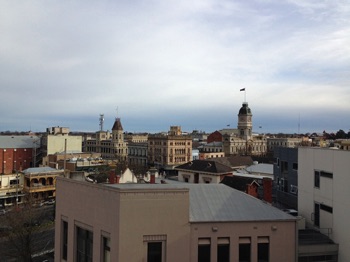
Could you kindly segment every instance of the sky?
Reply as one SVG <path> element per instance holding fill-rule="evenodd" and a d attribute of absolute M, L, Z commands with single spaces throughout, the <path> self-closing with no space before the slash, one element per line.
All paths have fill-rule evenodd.
<path fill-rule="evenodd" d="M 171 125 L 180 125 L 183 131 L 199 130 L 209 132 L 229 127 L 237 128 L 237 115 L 243 101 L 248 102 L 253 114 L 253 131 L 263 133 L 300 133 L 344 130 L 348 132 L 350 128 L 350 2 L 346 0 L 191 0 L 108 0 L 36 1 L 0 0 L 0 130 L 44 132 L 47 127 L 58 126 L 69 127 L 71 131 L 99 131 L 99 114 L 104 114 L 104 130 L 110 130 L 116 117 L 120 117 L 125 132 L 154 132 L 167 131 Z"/>

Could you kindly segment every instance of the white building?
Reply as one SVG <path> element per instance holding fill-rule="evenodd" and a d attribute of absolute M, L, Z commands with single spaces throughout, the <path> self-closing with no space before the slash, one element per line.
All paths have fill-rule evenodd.
<path fill-rule="evenodd" d="M 312 226 L 328 236 L 335 242 L 339 244 L 339 254 L 338 261 L 350 261 L 350 251 L 349 247 L 350 239 L 350 235 L 348 227 L 348 222 L 350 219 L 350 202 L 349 204 L 350 194 L 349 186 L 350 178 L 350 152 L 343 150 L 300 147 L 298 154 L 298 208 L 299 214 L 305 217 L 308 225 Z"/>

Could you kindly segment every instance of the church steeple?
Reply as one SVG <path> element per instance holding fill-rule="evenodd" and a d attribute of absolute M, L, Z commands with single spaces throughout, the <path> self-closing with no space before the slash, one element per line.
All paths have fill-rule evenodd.
<path fill-rule="evenodd" d="M 246 140 L 250 140 L 252 136 L 252 115 L 251 110 L 248 106 L 248 104 L 247 102 L 243 102 L 238 114 L 238 126 L 239 134 L 241 138 Z"/>

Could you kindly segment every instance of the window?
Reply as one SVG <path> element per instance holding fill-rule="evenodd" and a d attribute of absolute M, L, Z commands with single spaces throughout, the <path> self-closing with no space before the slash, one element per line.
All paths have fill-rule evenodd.
<path fill-rule="evenodd" d="M 165 261 L 165 256 L 166 240 L 167 236 L 165 235 L 145 235 L 143 238 L 144 243 L 145 251 L 146 252 L 145 257 L 147 257 L 147 262 L 161 262 Z"/>
<path fill-rule="evenodd" d="M 261 262 L 268 262 L 269 260 L 269 237 L 258 237 L 258 261 Z"/>
<path fill-rule="evenodd" d="M 317 227 L 321 226 L 320 225 L 320 204 L 318 203 L 314 203 L 314 218 L 313 216 L 314 224 Z"/>
<path fill-rule="evenodd" d="M 14 180 L 10 180 L 10 186 L 18 185 L 19 184 L 19 180 L 17 179 L 12 179 Z"/>
<path fill-rule="evenodd" d="M 291 185 L 290 193 L 295 194 L 299 193 L 298 192 L 298 187 L 294 185 Z"/>
<path fill-rule="evenodd" d="M 281 172 L 288 172 L 288 162 L 286 161 L 281 161 Z"/>
<path fill-rule="evenodd" d="M 210 257 L 211 251 L 210 253 L 211 245 L 210 238 L 199 238 L 198 241 L 198 262 L 210 262 Z"/>
<path fill-rule="evenodd" d="M 320 176 L 322 177 L 331 178 L 332 179 L 333 178 L 333 174 L 329 172 L 321 171 L 320 172 Z"/>
<path fill-rule="evenodd" d="M 102 261 L 105 262 L 110 262 L 110 238 L 108 237 L 103 236 L 102 239 Z"/>
<path fill-rule="evenodd" d="M 293 168 L 292 166 L 293 170 L 298 170 L 298 163 L 293 163 Z"/>
<path fill-rule="evenodd" d="M 62 231 L 63 229 L 62 236 L 62 258 L 63 260 L 67 260 L 68 243 L 68 222 L 64 221 L 62 221 Z"/>
<path fill-rule="evenodd" d="M 280 168 L 280 160 L 281 159 L 277 158 L 276 157 L 275 162 L 278 168 L 279 166 Z"/>
<path fill-rule="evenodd" d="M 250 262 L 251 258 L 251 241 L 250 237 L 242 237 L 240 238 L 239 239 L 239 262 Z"/>
<path fill-rule="evenodd" d="M 77 246 L 76 253 L 76 257 L 78 262 L 92 262 L 93 250 L 93 234 L 91 231 L 83 229 L 84 228 L 77 227 L 76 230 L 76 248 Z"/>
<path fill-rule="evenodd" d="M 324 171 L 315 170 L 314 173 L 314 187 L 316 188 L 320 188 L 320 178 L 323 177 L 333 179 L 333 173 L 328 172 Z"/>
<path fill-rule="evenodd" d="M 320 188 L 320 172 L 318 171 L 314 171 L 314 187 L 316 188 Z"/>
<path fill-rule="evenodd" d="M 147 246 L 147 262 L 162 262 L 162 242 L 149 242 Z"/>
<path fill-rule="evenodd" d="M 217 262 L 229 262 L 230 260 L 230 245 L 229 238 L 218 238 L 217 255 Z"/>
<path fill-rule="evenodd" d="M 321 203 L 319 209 L 320 207 L 320 209 L 329 213 L 333 213 L 333 208 L 329 206 L 322 204 Z"/>

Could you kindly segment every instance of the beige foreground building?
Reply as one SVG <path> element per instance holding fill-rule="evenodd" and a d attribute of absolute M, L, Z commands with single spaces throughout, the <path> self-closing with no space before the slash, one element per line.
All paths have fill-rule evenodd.
<path fill-rule="evenodd" d="M 298 208 L 299 214 L 305 217 L 308 226 L 312 227 L 324 234 L 328 235 L 335 243 L 339 244 L 338 261 L 350 261 L 350 251 L 349 247 L 350 239 L 350 235 L 348 229 L 348 223 L 350 219 L 350 211 L 349 206 L 350 192 L 348 187 L 350 180 L 349 171 L 350 173 L 350 152 L 346 150 L 320 148 L 300 147 L 298 151 Z M 334 250 L 335 258 L 338 250 Z"/>
<path fill-rule="evenodd" d="M 250 196 L 221 184 L 212 185 L 166 184 L 93 184 L 58 177 L 57 185 L 55 239 L 55 261 L 125 261 L 138 262 L 145 261 L 180 262 L 260 261 L 281 262 L 296 261 L 297 243 L 296 237 L 297 231 L 296 220 L 291 216 Z"/>

